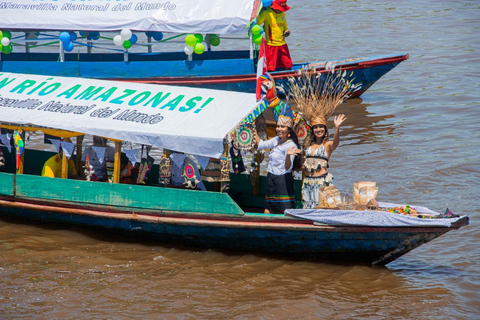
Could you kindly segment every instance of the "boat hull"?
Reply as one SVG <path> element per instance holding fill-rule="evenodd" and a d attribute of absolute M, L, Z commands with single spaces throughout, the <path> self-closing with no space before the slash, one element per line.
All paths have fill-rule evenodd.
<path fill-rule="evenodd" d="M 124 81 L 142 83 L 175 85 L 254 93 L 256 88 L 256 75 L 254 60 L 250 59 L 247 51 L 223 51 L 210 53 L 202 60 L 187 61 L 184 55 L 176 53 L 132 55 L 127 61 L 123 61 L 123 55 L 99 54 L 66 55 L 65 62 L 58 62 L 58 55 L 53 53 L 31 53 L 3 55 L 0 64 L 0 72 L 9 72 L 70 77 L 77 77 Z M 362 94 L 384 75 L 408 58 L 408 53 L 396 54 L 328 62 L 338 68 L 351 72 L 350 79 L 362 85 L 351 97 L 358 97 Z M 326 62 L 306 63 L 297 63 L 289 70 L 271 72 L 277 85 L 283 85 L 287 88 L 288 78 L 297 76 L 296 71 L 303 67 L 314 68 L 320 72 L 326 72 L 325 67 Z"/>
<path fill-rule="evenodd" d="M 377 265 L 385 265 L 417 247 L 453 229 L 444 227 L 413 228 L 399 227 L 395 228 L 375 227 L 345 227 L 317 226 L 310 221 L 294 219 L 280 215 L 249 214 L 227 217 L 218 215 L 172 212 L 159 213 L 154 211 L 137 213 L 130 211 L 91 207 L 85 208 L 65 203 L 43 202 L 3 197 L 0 201 L 0 217 L 30 220 L 45 223 L 86 227 L 116 233 L 126 234 L 131 237 L 146 238 L 166 243 L 204 248 L 221 249 L 253 253 L 264 253 L 282 256 L 298 256 L 314 259 L 330 260 Z M 463 226 L 464 222 L 459 222 L 456 228 Z"/>

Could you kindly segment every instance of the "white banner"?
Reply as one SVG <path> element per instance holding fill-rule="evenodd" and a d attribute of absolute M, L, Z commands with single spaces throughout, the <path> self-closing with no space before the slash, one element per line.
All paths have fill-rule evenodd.
<path fill-rule="evenodd" d="M 255 0 L 119 0 L 115 1 L 95 0 L 86 1 L 82 0 L 12 0 L 10 1 L 0 1 L 0 10 L 2 17 L 0 21 L 0 29 L 68 30 L 73 31 L 113 31 L 125 28 L 138 31 L 156 31 L 182 33 L 198 33 L 229 34 L 241 32 L 246 33 L 246 26 L 250 19 Z"/>
<path fill-rule="evenodd" d="M 164 148 L 180 152 L 210 157 L 220 158 L 223 151 L 223 139 L 241 120 L 252 115 L 251 111 L 257 106 L 254 94 L 194 88 L 75 78 L 6 73 L 0 73 L 0 122 L 15 124 L 32 125 L 73 131 Z"/>

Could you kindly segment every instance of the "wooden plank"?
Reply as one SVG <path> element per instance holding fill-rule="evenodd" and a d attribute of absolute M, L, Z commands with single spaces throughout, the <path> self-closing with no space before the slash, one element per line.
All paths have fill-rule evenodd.
<path fill-rule="evenodd" d="M 244 215 L 243 210 L 226 194 L 205 191 L 177 189 L 156 187 L 120 184 L 113 184 L 102 182 L 92 182 L 80 180 L 57 179 L 28 175 L 17 175 L 16 191 L 17 197 L 37 199 L 68 201 L 79 204 L 85 204 L 126 207 L 132 209 L 136 208 L 168 211 L 214 213 Z"/>
<path fill-rule="evenodd" d="M 11 174 L 4 173 L 0 173 L 0 195 L 12 196 L 13 194 L 13 175 Z"/>

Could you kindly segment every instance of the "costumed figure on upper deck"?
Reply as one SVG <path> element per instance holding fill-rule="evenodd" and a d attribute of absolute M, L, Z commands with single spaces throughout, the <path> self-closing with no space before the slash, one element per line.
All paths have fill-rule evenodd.
<path fill-rule="evenodd" d="M 267 62 L 267 70 L 272 71 L 290 69 L 292 68 L 292 62 L 287 44 L 284 39 L 290 35 L 290 31 L 288 28 L 285 14 L 290 8 L 287 4 L 287 0 L 274 0 L 270 7 L 264 8 L 262 10 L 258 16 L 256 21 L 258 25 L 264 25 L 265 37 L 266 45 L 265 50 L 265 54 Z"/>

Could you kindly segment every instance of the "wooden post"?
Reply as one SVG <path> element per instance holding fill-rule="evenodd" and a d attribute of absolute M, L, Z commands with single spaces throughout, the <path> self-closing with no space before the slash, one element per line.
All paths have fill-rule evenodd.
<path fill-rule="evenodd" d="M 230 176 L 230 165 L 228 159 L 228 143 L 226 139 L 224 139 L 224 150 L 222 156 L 221 162 L 220 187 L 220 192 L 227 192 L 229 188 Z"/>
<path fill-rule="evenodd" d="M 82 172 L 83 169 L 81 165 L 81 162 L 83 150 L 83 145 L 84 135 L 82 135 L 76 137 L 76 169 L 78 170 L 76 170 L 79 176 L 83 176 L 81 172 Z"/>
<path fill-rule="evenodd" d="M 255 155 L 255 161 L 257 164 L 257 165 L 254 170 L 255 170 L 255 184 L 253 190 L 253 194 L 254 196 L 258 196 L 260 193 L 260 168 L 261 154 L 258 152 L 256 152 Z"/>
<path fill-rule="evenodd" d="M 120 141 L 115 141 L 115 151 L 114 164 L 113 183 L 119 183 L 120 181 L 120 176 L 121 156 L 121 148 L 122 142 Z"/>
<path fill-rule="evenodd" d="M 62 151 L 62 159 L 61 174 L 61 178 L 68 179 L 68 171 L 69 161 L 65 155 L 64 151 L 63 153 Z"/>

